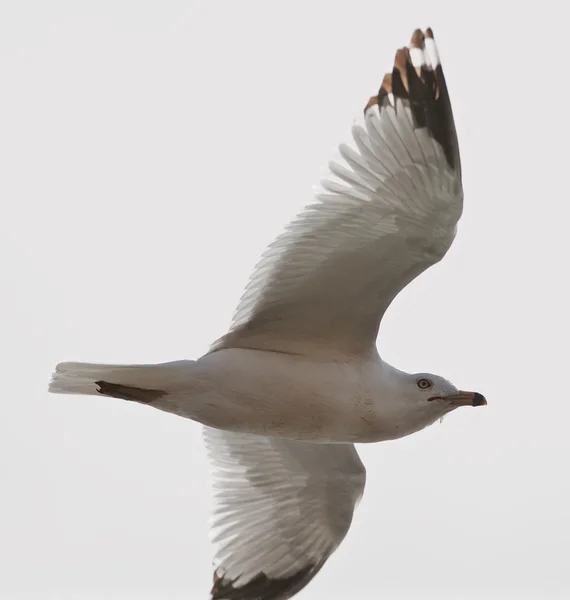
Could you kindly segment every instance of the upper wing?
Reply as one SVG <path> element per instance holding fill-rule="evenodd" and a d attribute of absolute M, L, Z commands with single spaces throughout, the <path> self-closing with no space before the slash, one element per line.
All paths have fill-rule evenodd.
<path fill-rule="evenodd" d="M 213 600 L 282 600 L 289 598 L 301 589 L 313 578 L 346 535 L 351 523 L 354 508 L 362 495 L 365 483 L 365 470 L 353 444 L 314 444 L 205 428 L 205 439 L 210 457 L 214 479 L 215 507 L 212 523 L 212 535 L 214 546 L 214 584 L 211 592 Z"/>
<path fill-rule="evenodd" d="M 385 76 L 378 95 L 371 99 L 365 110 L 364 126 L 353 126 L 354 147 L 342 144 L 339 149 L 346 164 L 329 163 L 330 176 L 316 193 L 317 203 L 307 207 L 265 253 L 248 284 L 237 310 L 230 332 L 213 345 L 212 350 L 230 347 L 252 348 L 297 353 L 334 351 L 356 355 L 367 354 L 373 349 L 382 315 L 398 292 L 423 271 L 441 259 L 451 244 L 462 209 L 461 169 L 454 123 L 446 85 L 430 29 L 424 35 L 419 30 L 414 33 L 410 47 L 397 51 L 393 73 Z"/>

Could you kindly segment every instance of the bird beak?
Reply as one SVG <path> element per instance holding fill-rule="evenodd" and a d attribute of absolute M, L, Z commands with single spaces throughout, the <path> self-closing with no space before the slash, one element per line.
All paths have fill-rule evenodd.
<path fill-rule="evenodd" d="M 480 406 L 487 405 L 487 402 L 485 398 L 482 394 L 475 392 L 471 392 L 461 391 L 456 394 L 443 398 L 452 404 L 452 405 L 457 407 L 462 406 Z"/>

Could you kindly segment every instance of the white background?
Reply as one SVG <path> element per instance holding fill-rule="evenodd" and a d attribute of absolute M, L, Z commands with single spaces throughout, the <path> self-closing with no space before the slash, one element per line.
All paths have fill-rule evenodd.
<path fill-rule="evenodd" d="M 569 598 L 568 544 L 570 539 L 568 315 L 568 33 L 562 3 L 454 2 L 330 2 L 52 1 L 0 0 L 0 276 L 1 421 L 0 430 L 0 598 L 7 600 L 109 598 L 199 599 L 207 597 L 212 577 L 207 532 L 209 481 L 199 425 L 170 415 L 114 399 L 47 395 L 50 372 L 58 361 L 153 362 L 199 357 L 225 329 L 253 265 L 264 248 L 310 196 L 322 167 L 377 87 L 395 51 L 418 25 L 434 27 L 453 101 L 463 160 L 465 209 L 458 238 L 445 260 L 407 288 L 395 301 L 381 328 L 379 347 L 384 358 L 404 370 L 431 370 L 488 397 L 487 409 L 461 409 L 428 430 L 399 441 L 358 448 L 368 469 L 368 485 L 347 540 L 299 598 L 482 599 Z"/>

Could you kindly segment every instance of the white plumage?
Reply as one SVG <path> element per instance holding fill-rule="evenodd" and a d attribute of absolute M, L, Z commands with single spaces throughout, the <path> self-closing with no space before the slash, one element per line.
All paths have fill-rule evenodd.
<path fill-rule="evenodd" d="M 271 580 L 292 578 L 309 565 L 313 575 L 346 535 L 352 519 L 353 508 L 362 495 L 365 482 L 365 470 L 353 446 L 304 443 L 275 438 L 230 433 L 206 427 L 204 436 L 211 461 L 214 481 L 215 510 L 212 522 L 212 540 L 215 552 L 215 563 L 223 566 L 219 573 L 239 587 L 251 582 L 262 573 Z"/>
<path fill-rule="evenodd" d="M 230 331 L 213 345 L 210 352 L 196 361 L 130 366 L 65 363 L 58 365 L 49 390 L 58 393 L 99 394 L 144 403 L 203 423 L 215 484 L 212 530 L 215 554 L 212 599 L 281 600 L 292 597 L 310 581 L 345 537 L 365 484 L 365 471 L 352 442 L 371 442 L 401 437 L 422 429 L 458 406 L 486 404 L 480 393 L 461 392 L 444 378 L 430 374 L 408 374 L 391 367 L 378 356 L 375 343 L 382 315 L 402 288 L 445 255 L 454 238 L 463 200 L 459 153 L 448 92 L 431 30 L 415 31 L 410 48 L 397 51 L 392 74 L 385 76 L 379 91 L 366 106 L 363 122 L 352 127 L 352 143 L 339 146 L 341 161 L 329 163 L 329 173 L 315 192 L 315 199 L 265 252 L 241 299 Z"/>

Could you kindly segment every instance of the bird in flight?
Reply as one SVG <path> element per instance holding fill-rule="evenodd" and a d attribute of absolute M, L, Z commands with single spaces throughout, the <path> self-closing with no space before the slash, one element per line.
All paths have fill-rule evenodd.
<path fill-rule="evenodd" d="M 365 485 L 365 470 L 353 444 L 396 439 L 421 430 L 458 407 L 487 404 L 480 393 L 461 391 L 443 377 L 428 373 L 408 374 L 385 363 L 377 352 L 376 339 L 382 317 L 397 294 L 418 275 L 443 258 L 454 239 L 463 204 L 460 157 L 449 96 L 432 30 L 414 31 L 409 46 L 396 51 L 392 73 L 385 74 L 378 93 L 367 102 L 361 123 L 353 126 L 351 144 L 340 144 L 341 162 L 330 162 L 328 177 L 321 182 L 314 199 L 267 249 L 245 289 L 229 332 L 213 344 L 208 353 L 198 359 L 146 365 L 58 364 L 50 385 L 50 392 L 101 395 L 146 404 L 202 423 L 214 480 L 214 510 L 211 529 L 214 552 L 213 600 L 284 600 L 292 597 L 311 581 L 346 536 Z"/>

